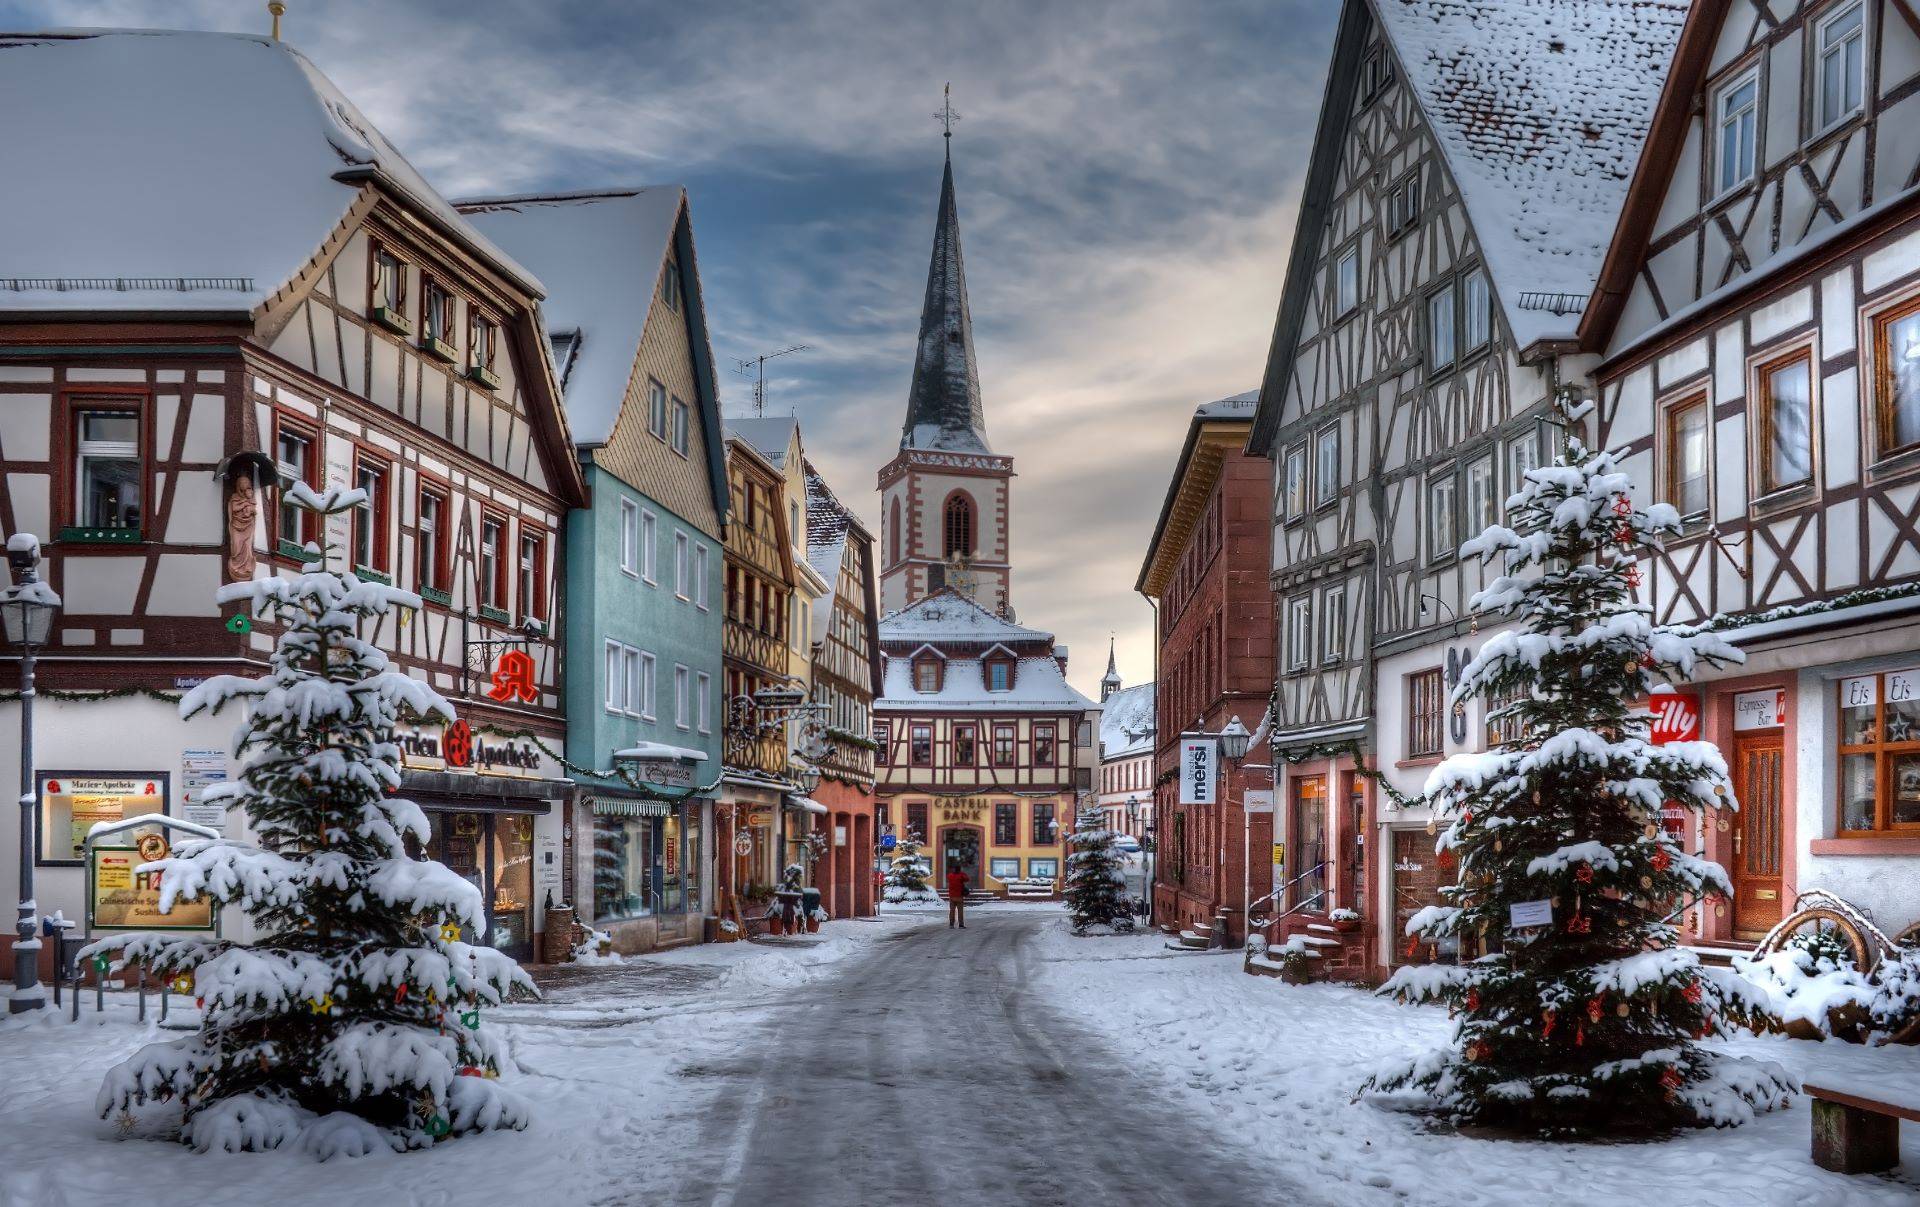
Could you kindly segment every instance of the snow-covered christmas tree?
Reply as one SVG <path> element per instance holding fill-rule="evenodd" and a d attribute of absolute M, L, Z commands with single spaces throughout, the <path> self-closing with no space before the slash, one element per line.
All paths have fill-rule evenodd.
<path fill-rule="evenodd" d="M 524 1103 L 496 1082 L 505 1048 L 481 1023 L 481 1009 L 532 983 L 510 958 L 459 939 L 483 925 L 478 889 L 440 863 L 409 857 L 407 839 L 425 844 L 429 824 L 417 805 L 390 795 L 400 783 L 400 752 L 391 735 L 402 712 L 453 721 L 451 706 L 425 684 L 389 669 L 385 655 L 358 635 L 363 621 L 420 605 L 416 595 L 355 577 L 320 571 L 225 585 L 216 596 L 284 626 L 266 676 L 216 676 L 188 693 L 180 705 L 184 718 L 239 702 L 248 709 L 234 746 L 242 767 L 237 783 L 208 793 L 244 810 L 257 846 L 226 840 L 183 841 L 168 857 L 137 869 L 160 874 L 161 909 L 195 898 L 243 907 L 259 935 L 253 943 L 141 933 L 107 939 L 85 952 L 142 967 L 197 999 L 204 1021 L 194 1036 L 146 1046 L 110 1071 L 97 1099 L 103 1116 L 149 1100 L 176 1100 L 183 1109 L 182 1139 L 200 1149 L 259 1150 L 295 1143 L 319 1156 L 417 1148 L 451 1134 L 527 1125 Z M 364 497 L 359 490 L 315 493 L 297 483 L 287 489 L 287 502 L 330 516 L 350 511 Z"/>
<path fill-rule="evenodd" d="M 1121 859 L 1115 845 L 1118 835 L 1107 827 L 1101 810 L 1091 807 L 1081 809 L 1068 844 L 1074 849 L 1068 857 L 1064 895 L 1074 933 L 1083 934 L 1093 927 L 1101 925 L 1122 933 L 1134 930 L 1134 918 Z"/>
<path fill-rule="evenodd" d="M 891 903 L 935 901 L 936 897 L 928 885 L 927 878 L 931 871 L 929 862 L 921 853 L 921 837 L 916 833 L 908 829 L 902 833 L 897 843 L 887 876 L 883 899 Z"/>
<path fill-rule="evenodd" d="M 1669 505 L 1634 508 L 1629 476 L 1575 440 L 1555 465 L 1530 470 L 1508 506 L 1516 527 L 1493 526 L 1462 547 L 1462 555 L 1504 560 L 1504 574 L 1474 598 L 1472 608 L 1517 618 L 1517 628 L 1491 636 L 1460 677 L 1455 702 L 1479 695 L 1514 737 L 1488 753 L 1453 756 L 1433 772 L 1423 791 L 1435 812 L 1451 819 L 1436 841 L 1439 865 L 1459 869 L 1448 905 L 1421 910 L 1406 932 L 1428 942 L 1455 935 L 1490 952 L 1456 966 L 1404 966 L 1382 989 L 1406 1001 L 1442 1001 L 1458 1016 L 1451 1046 L 1375 1076 L 1370 1087 L 1424 1090 L 1437 1108 L 1457 1121 L 1559 1133 L 1639 1131 L 1681 1125 L 1734 1125 L 1787 1102 L 1791 1084 L 1775 1065 L 1713 1054 L 1695 1045 L 1754 1004 L 1737 978 L 1707 978 L 1666 920 L 1687 901 L 1732 891 L 1723 868 L 1687 852 L 1662 823 L 1663 804 L 1698 810 L 1733 807 L 1726 767 L 1715 746 L 1701 742 L 1652 745 L 1639 701 L 1660 681 L 1685 682 L 1701 667 L 1740 660 L 1740 652 L 1712 633 L 1653 626 L 1649 609 L 1635 602 L 1638 553 L 1680 527 Z"/>

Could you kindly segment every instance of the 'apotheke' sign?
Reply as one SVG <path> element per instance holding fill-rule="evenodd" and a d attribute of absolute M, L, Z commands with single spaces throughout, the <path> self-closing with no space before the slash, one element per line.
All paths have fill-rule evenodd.
<path fill-rule="evenodd" d="M 401 749 L 402 766 L 409 769 L 516 778 L 541 778 L 541 753 L 528 737 L 502 737 L 476 732 L 462 719 L 449 724 L 435 723 L 412 725 L 402 722 L 395 725 L 394 739 Z"/>

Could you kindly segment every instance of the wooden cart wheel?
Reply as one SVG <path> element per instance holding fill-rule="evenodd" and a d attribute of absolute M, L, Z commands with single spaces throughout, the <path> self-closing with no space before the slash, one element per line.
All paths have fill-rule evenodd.
<path fill-rule="evenodd" d="M 1857 968 L 1863 970 L 1871 968 L 1874 953 L 1864 934 L 1852 922 L 1839 912 L 1826 908 L 1817 907 L 1798 911 L 1758 946 L 1757 954 L 1763 956 L 1772 954 L 1785 948 L 1794 936 L 1804 933 L 1830 935 L 1846 944 Z"/>
<path fill-rule="evenodd" d="M 1920 947 L 1920 921 L 1916 921 L 1908 926 L 1896 936 L 1895 942 L 1897 946 L 1905 948 Z"/>

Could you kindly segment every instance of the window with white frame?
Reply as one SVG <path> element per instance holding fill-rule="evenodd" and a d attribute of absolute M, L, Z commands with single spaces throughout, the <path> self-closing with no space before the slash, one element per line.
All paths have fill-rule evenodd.
<path fill-rule="evenodd" d="M 1477 536 L 1497 521 L 1499 514 L 1497 495 L 1497 468 L 1491 453 L 1468 464 L 1466 478 L 1467 502 L 1467 536 Z"/>
<path fill-rule="evenodd" d="M 692 700 L 690 668 L 684 665 L 676 665 L 674 669 L 674 721 L 677 728 L 683 730 L 690 729 Z"/>
<path fill-rule="evenodd" d="M 674 451 L 683 457 L 688 455 L 690 422 L 690 410 L 688 404 L 676 396 L 672 401 L 671 435 L 670 444 Z"/>
<path fill-rule="evenodd" d="M 1800 485 L 1812 478 L 1813 407 L 1811 350 L 1803 348 L 1759 367 L 1758 414 L 1760 473 L 1763 494 Z"/>
<path fill-rule="evenodd" d="M 1289 522 L 1299 518 L 1306 513 L 1308 499 L 1307 492 L 1306 445 L 1297 445 L 1287 450 L 1284 465 L 1284 495 L 1285 517 Z"/>
<path fill-rule="evenodd" d="M 655 719 L 656 656 L 644 651 L 630 650 L 628 654 L 629 686 L 630 695 L 629 710 L 648 720 Z"/>
<path fill-rule="evenodd" d="M 1759 71 L 1757 65 L 1721 87 L 1716 94 L 1713 109 L 1716 133 L 1714 178 L 1716 194 L 1727 193 L 1754 178 L 1757 129 Z"/>
<path fill-rule="evenodd" d="M 640 552 L 639 561 L 641 577 L 650 585 L 657 585 L 656 576 L 657 518 L 652 512 L 642 508 L 640 514 Z"/>
<path fill-rule="evenodd" d="M 1859 112 L 1863 105 L 1864 23 L 1864 4 L 1857 1 L 1841 5 L 1819 22 L 1816 34 L 1816 95 L 1818 130 L 1825 131 Z"/>
<path fill-rule="evenodd" d="M 632 576 L 638 576 L 640 560 L 640 508 L 634 500 L 622 498 L 620 502 L 620 532 L 619 563 L 622 571 Z"/>
<path fill-rule="evenodd" d="M 1461 315 L 1462 319 L 1461 346 L 1468 352 L 1476 351 L 1489 343 L 1491 336 L 1491 298 L 1488 278 L 1484 270 L 1477 269 L 1463 276 L 1461 284 Z"/>
<path fill-rule="evenodd" d="M 1337 497 L 1340 487 L 1340 428 L 1336 425 L 1321 430 L 1316 437 L 1314 489 L 1314 502 L 1316 506 L 1324 506 L 1333 502 Z"/>
<path fill-rule="evenodd" d="M 1436 561 L 1451 557 L 1456 553 L 1459 542 L 1457 534 L 1457 488 L 1454 472 L 1450 469 L 1429 478 L 1426 483 L 1428 556 L 1429 560 Z"/>
<path fill-rule="evenodd" d="M 140 413 L 136 410 L 86 409 L 78 413 L 76 449 L 77 477 L 77 517 L 80 525 L 88 528 L 138 530 L 142 519 L 141 490 L 143 474 L 140 434 Z"/>
<path fill-rule="evenodd" d="M 1449 287 L 1427 297 L 1427 316 L 1426 331 L 1429 370 L 1436 372 L 1453 364 L 1457 355 L 1457 339 L 1455 305 L 1453 292 Z"/>
<path fill-rule="evenodd" d="M 1358 247 L 1352 247 L 1340 253 L 1336 259 L 1334 288 L 1335 316 L 1345 315 L 1359 305 L 1360 276 Z"/>
<path fill-rule="evenodd" d="M 1421 177 L 1417 170 L 1401 180 L 1389 190 L 1386 206 L 1387 229 L 1389 236 L 1401 234 L 1410 229 L 1417 223 L 1421 209 Z"/>
<path fill-rule="evenodd" d="M 712 676 L 706 672 L 699 672 L 696 676 L 696 721 L 698 732 L 706 734 L 712 731 Z"/>
<path fill-rule="evenodd" d="M 709 606 L 708 565 L 708 548 L 704 545 L 699 545 L 693 549 L 693 598 L 696 606 L 704 612 Z"/>
<path fill-rule="evenodd" d="M 1507 446 L 1507 464 L 1509 496 L 1522 490 L 1526 486 L 1525 477 L 1527 472 L 1537 467 L 1539 463 L 1539 444 L 1537 432 L 1529 431 L 1524 435 L 1514 439 Z"/>
<path fill-rule="evenodd" d="M 1327 588 L 1322 609 L 1321 628 L 1322 633 L 1321 656 L 1323 663 L 1336 663 L 1345 659 L 1346 653 L 1346 633 L 1347 621 L 1346 590 L 1344 586 Z"/>
<path fill-rule="evenodd" d="M 675 531 L 675 595 L 683 601 L 691 599 L 690 578 L 691 574 L 690 553 L 690 544 L 687 534 L 683 531 Z"/>
<path fill-rule="evenodd" d="M 1708 401 L 1705 395 L 1697 395 L 1669 407 L 1666 414 L 1665 497 L 1683 517 L 1705 514 L 1709 504 L 1708 423 Z"/>
<path fill-rule="evenodd" d="M 622 713 L 628 710 L 626 663 L 625 658 L 627 650 L 620 642 L 609 640 L 605 642 L 605 707 L 608 712 Z"/>
<path fill-rule="evenodd" d="M 1304 669 L 1310 662 L 1313 645 L 1312 618 L 1312 598 L 1309 594 L 1292 598 L 1288 602 L 1288 623 L 1287 660 L 1289 670 Z"/>

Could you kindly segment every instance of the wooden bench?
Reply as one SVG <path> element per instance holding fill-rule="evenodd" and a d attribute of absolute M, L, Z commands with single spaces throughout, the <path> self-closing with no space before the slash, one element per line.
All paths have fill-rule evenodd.
<path fill-rule="evenodd" d="M 1898 1129 L 1900 1119 L 1920 1122 L 1920 1087 L 1908 1078 L 1877 1080 L 1831 1077 L 1826 1084 L 1805 1083 L 1804 1090 L 1813 1100 L 1812 1121 L 1812 1160 L 1823 1169 L 1844 1173 L 1871 1173 L 1895 1168 L 1900 1162 Z"/>

